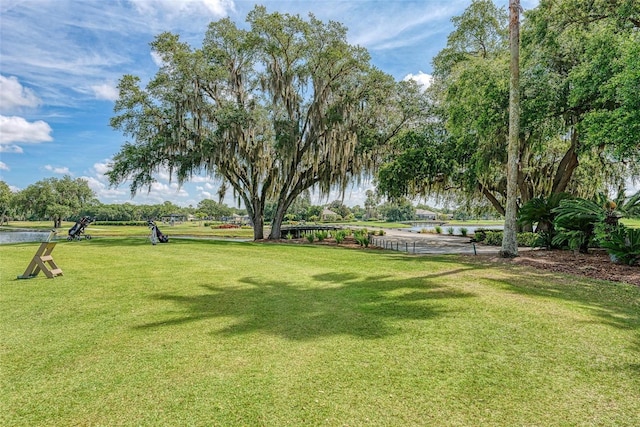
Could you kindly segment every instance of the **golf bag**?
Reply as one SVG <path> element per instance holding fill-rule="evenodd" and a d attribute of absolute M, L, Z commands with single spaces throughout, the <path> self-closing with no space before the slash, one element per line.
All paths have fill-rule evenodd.
<path fill-rule="evenodd" d="M 85 236 L 85 229 L 93 220 L 88 217 L 83 217 L 78 221 L 69 229 L 68 234 L 67 240 L 71 241 L 72 240 L 80 240 L 84 234 L 84 239 L 91 239 L 91 236 L 87 234 Z"/>
<path fill-rule="evenodd" d="M 154 245 L 159 242 L 162 243 L 167 243 L 169 240 L 168 236 L 164 235 L 159 229 L 153 220 L 148 220 L 148 226 L 150 230 L 150 239 L 153 245 Z"/>

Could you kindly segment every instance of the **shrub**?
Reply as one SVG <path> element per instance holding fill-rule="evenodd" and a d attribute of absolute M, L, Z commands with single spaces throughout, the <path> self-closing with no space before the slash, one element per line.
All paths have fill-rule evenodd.
<path fill-rule="evenodd" d="M 540 235 L 538 233 L 528 232 L 524 232 L 522 233 L 517 233 L 516 239 L 517 239 L 518 246 L 529 247 L 534 247 L 538 246 L 538 243 L 540 239 Z"/>
<path fill-rule="evenodd" d="M 449 227 L 447 228 L 447 232 L 449 235 L 453 235 L 454 233 L 454 229 L 453 227 Z"/>
<path fill-rule="evenodd" d="M 495 231 L 486 231 L 485 233 L 485 237 L 483 241 L 485 244 L 493 246 L 499 246 L 502 244 L 503 236 L 503 231 L 499 230 Z"/>
<path fill-rule="evenodd" d="M 357 243 L 361 246 L 368 247 L 370 242 L 370 239 L 368 234 L 363 234 L 365 235 L 359 235 L 355 236 L 355 239 Z"/>
<path fill-rule="evenodd" d="M 323 241 L 327 238 L 329 233 L 328 232 L 324 230 L 320 230 L 315 233 L 315 237 L 316 237 L 318 241 L 322 242 Z"/>
<path fill-rule="evenodd" d="M 306 236 L 307 239 L 309 243 L 313 243 L 315 239 L 315 234 L 313 233 L 308 233 Z"/>
<path fill-rule="evenodd" d="M 464 227 L 461 227 L 460 230 L 461 235 L 464 237 L 466 237 L 468 233 L 468 229 Z"/>
<path fill-rule="evenodd" d="M 442 233 L 442 227 L 440 226 L 435 226 L 434 231 L 435 229 L 435 233 L 440 234 Z"/>
<path fill-rule="evenodd" d="M 484 229 L 480 228 L 477 228 L 474 233 L 474 237 L 477 242 L 484 242 L 486 238 L 486 233 L 491 230 Z"/>
<path fill-rule="evenodd" d="M 346 236 L 346 231 L 342 230 L 338 230 L 335 235 L 335 239 L 337 244 L 341 244 L 344 240 Z"/>
<path fill-rule="evenodd" d="M 384 236 L 385 235 L 385 231 L 381 229 L 381 230 L 378 231 L 378 235 L 380 236 Z"/>
<path fill-rule="evenodd" d="M 625 264 L 632 265 L 640 263 L 640 229 L 633 229 L 622 226 L 618 227 L 599 240 L 600 246 L 606 249 L 609 255 L 618 262 Z"/>

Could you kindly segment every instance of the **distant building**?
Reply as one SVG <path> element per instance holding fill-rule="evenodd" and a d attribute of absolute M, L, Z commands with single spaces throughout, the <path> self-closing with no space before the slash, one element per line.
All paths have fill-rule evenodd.
<path fill-rule="evenodd" d="M 436 220 L 438 215 L 437 213 L 422 209 L 416 209 L 415 216 L 416 219 L 421 220 Z"/>
<path fill-rule="evenodd" d="M 322 212 L 321 215 L 321 219 L 324 221 L 330 221 L 335 220 L 337 219 L 339 215 L 329 209 L 325 208 Z"/>
<path fill-rule="evenodd" d="M 174 214 L 166 215 L 161 217 L 161 221 L 164 223 L 169 223 L 167 224 L 173 225 L 177 223 L 179 224 L 185 221 L 187 217 L 185 216 L 187 215 L 181 214 L 176 213 Z"/>
<path fill-rule="evenodd" d="M 242 216 L 237 214 L 233 214 L 232 216 L 226 216 L 221 218 L 223 222 L 238 225 L 243 225 L 250 224 L 251 222 L 250 218 L 247 214 Z"/>

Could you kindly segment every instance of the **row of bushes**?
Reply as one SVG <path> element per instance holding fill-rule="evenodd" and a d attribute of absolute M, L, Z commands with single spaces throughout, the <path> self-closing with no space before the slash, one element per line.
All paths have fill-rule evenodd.
<path fill-rule="evenodd" d="M 499 246 L 502 244 L 503 236 L 503 230 L 498 230 L 476 229 L 474 236 L 474 240 L 477 242 L 481 242 L 488 245 L 495 246 Z M 516 238 L 518 246 L 527 247 L 532 247 L 541 246 L 539 241 L 540 237 L 537 233 L 529 232 L 523 232 L 521 233 L 517 233 Z"/>
<path fill-rule="evenodd" d="M 359 229 L 355 230 L 348 229 L 338 230 L 332 232 L 325 230 L 320 230 L 313 232 L 309 232 L 304 236 L 310 244 L 317 240 L 321 242 L 329 238 L 334 238 L 337 244 L 341 244 L 345 239 L 347 237 L 353 235 L 355 241 L 361 246 L 368 247 L 371 241 L 371 236 L 377 235 L 382 236 L 385 234 L 385 230 L 373 231 L 369 231 L 366 229 Z M 289 233 L 286 238 L 291 240 L 293 236 Z"/>

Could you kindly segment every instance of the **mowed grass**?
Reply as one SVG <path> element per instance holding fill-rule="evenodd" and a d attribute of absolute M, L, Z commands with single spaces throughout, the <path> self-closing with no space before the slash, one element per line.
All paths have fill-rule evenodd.
<path fill-rule="evenodd" d="M 469 258 L 451 256 L 417 257 L 395 253 L 312 246 L 179 239 L 157 247 L 140 238 L 96 238 L 89 241 L 59 242 L 52 255 L 64 272 L 64 277 L 17 280 L 33 255 L 38 244 L 0 245 L 0 426 L 163 426 L 309 426 L 486 426 L 640 426 L 640 287 L 579 279 L 521 268 L 488 266 Z"/>

